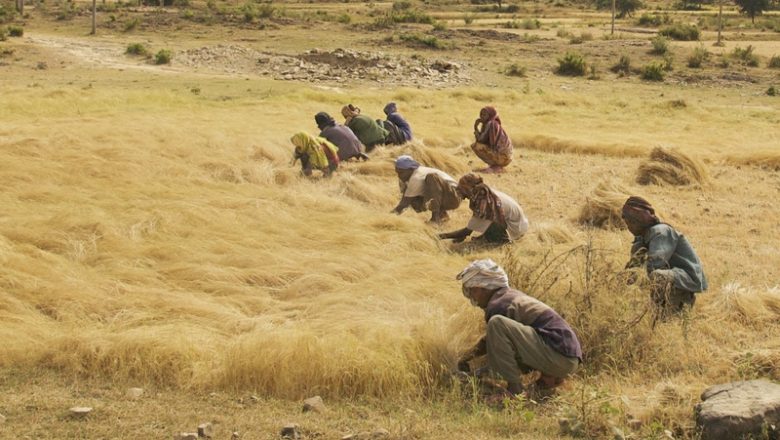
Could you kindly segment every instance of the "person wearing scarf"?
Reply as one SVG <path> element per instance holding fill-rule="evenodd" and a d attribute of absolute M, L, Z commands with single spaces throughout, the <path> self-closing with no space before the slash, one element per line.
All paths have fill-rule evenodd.
<path fill-rule="evenodd" d="M 339 124 L 327 113 L 320 112 L 315 115 L 315 121 L 318 127 L 321 131 L 319 136 L 327 140 L 338 147 L 338 155 L 340 161 L 346 161 L 352 158 L 367 160 L 368 156 L 364 154 L 365 148 L 349 127 Z"/>
<path fill-rule="evenodd" d="M 506 243 L 519 239 L 527 232 L 529 224 L 520 205 L 509 196 L 486 185 L 481 177 L 472 173 L 463 176 L 458 182 L 457 189 L 462 197 L 469 199 L 469 206 L 473 215 L 465 228 L 451 232 L 439 234 L 439 238 L 446 239 L 451 239 L 456 243 L 463 242 L 473 231 L 482 234 L 474 240 L 483 240 L 489 243 Z"/>
<path fill-rule="evenodd" d="M 383 110 L 386 115 L 386 121 L 396 126 L 399 131 L 403 135 L 403 139 L 400 139 L 401 142 L 395 142 L 401 144 L 412 140 L 412 132 L 410 124 L 398 113 L 396 102 L 390 102 L 385 106 Z"/>
<path fill-rule="evenodd" d="M 511 163 L 513 154 L 513 149 L 512 142 L 503 128 L 496 109 L 491 106 L 487 106 L 481 109 L 479 117 L 474 124 L 474 132 L 476 140 L 471 147 L 472 149 L 479 158 L 488 164 L 488 167 L 479 171 L 487 173 L 499 173 L 503 172 L 505 167 Z"/>
<path fill-rule="evenodd" d="M 399 185 L 401 192 L 401 199 L 392 212 L 400 215 L 409 205 L 417 212 L 431 211 L 431 217 L 429 221 L 433 223 L 443 223 L 449 219 L 448 210 L 453 210 L 459 207 L 461 198 L 456 189 L 457 183 L 453 178 L 441 170 L 422 166 L 410 156 L 402 155 L 395 160 L 395 169 L 399 179 Z"/>
<path fill-rule="evenodd" d="M 542 375 L 534 385 L 539 389 L 549 390 L 556 387 L 577 370 L 582 359 L 582 350 L 576 334 L 567 322 L 553 309 L 539 300 L 509 286 L 508 276 L 503 269 L 490 259 L 475 260 L 455 277 L 462 283 L 462 293 L 473 305 L 482 309 L 487 327 L 486 333 L 475 346 L 461 357 L 457 364 L 459 370 L 467 373 L 471 372 L 470 361 L 486 354 L 488 367 L 507 381 L 507 392 L 511 397 L 524 392 L 521 376 L 538 370 Z"/>
<path fill-rule="evenodd" d="M 350 104 L 343 107 L 341 112 L 345 119 L 345 125 L 350 128 L 355 135 L 365 147 L 367 152 L 372 151 L 376 145 L 384 144 L 389 132 L 384 128 L 375 120 L 365 115 L 361 114 L 360 108 Z"/>
<path fill-rule="evenodd" d="M 681 314 L 686 308 L 693 307 L 695 300 L 695 294 L 707 290 L 708 283 L 702 268 L 701 261 L 687 238 L 671 226 L 660 221 L 649 201 L 637 196 L 630 196 L 622 207 L 622 217 L 628 229 L 635 236 L 631 249 L 631 260 L 626 268 L 644 265 L 651 282 L 651 297 L 657 308 L 657 317 L 664 319 L 673 314 Z"/>
<path fill-rule="evenodd" d="M 338 148 L 326 139 L 319 137 L 315 137 L 304 132 L 300 132 L 291 137 L 291 142 L 295 146 L 293 163 L 300 158 L 301 162 L 303 175 L 311 176 L 313 169 L 321 170 L 325 176 L 328 176 L 338 168 L 339 163 Z"/>

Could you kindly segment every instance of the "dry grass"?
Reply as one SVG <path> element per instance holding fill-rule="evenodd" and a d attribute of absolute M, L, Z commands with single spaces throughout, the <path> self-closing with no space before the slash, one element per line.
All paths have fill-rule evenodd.
<path fill-rule="evenodd" d="M 646 148 L 638 145 L 602 144 L 588 144 L 571 140 L 567 140 L 541 135 L 535 135 L 512 140 L 514 144 L 521 149 L 530 149 L 553 153 L 594 154 L 621 157 L 640 157 L 646 155 Z"/>
<path fill-rule="evenodd" d="M 679 186 L 695 184 L 706 185 L 709 181 L 709 177 L 705 167 L 701 162 L 676 149 L 669 150 L 661 147 L 656 147 L 652 151 L 648 160 L 640 164 L 637 173 L 636 182 L 642 185 L 659 185 L 666 184 Z"/>
<path fill-rule="evenodd" d="M 777 300 L 756 287 L 761 303 L 744 293 L 720 298 L 731 281 L 746 286 L 773 285 L 780 276 L 780 252 L 772 239 L 778 211 L 774 176 L 759 169 L 738 170 L 722 163 L 737 143 L 749 151 L 772 151 L 776 116 L 762 99 L 742 90 L 674 89 L 689 105 L 685 112 L 658 112 L 660 86 L 608 81 L 560 83 L 561 79 L 528 79 L 528 91 L 507 83 L 439 90 L 314 86 L 244 77 L 216 77 L 148 69 L 106 70 L 73 62 L 65 49 L 51 53 L 14 41 L 20 62 L 5 67 L 0 115 L 0 327 L 1 407 L 13 432 L 30 438 L 123 437 L 129 432 L 158 439 L 199 422 L 203 413 L 217 413 L 225 433 L 231 425 L 252 437 L 277 436 L 279 420 L 301 417 L 295 399 L 318 393 L 335 402 L 333 417 L 303 419 L 307 435 L 329 438 L 380 423 L 396 438 L 555 438 L 558 410 L 591 407 L 594 428 L 610 413 L 621 427 L 622 400 L 647 423 L 633 436 L 653 439 L 657 426 L 673 429 L 679 438 L 694 438 L 689 410 L 702 389 L 712 383 L 745 377 L 777 377 Z M 573 324 L 586 349 L 586 364 L 554 403 L 498 414 L 453 394 L 446 380 L 455 358 L 484 331 L 480 312 L 466 305 L 454 276 L 470 259 L 491 257 L 508 267 L 514 285 L 550 303 Z M 618 182 L 630 182 L 639 160 L 657 143 L 685 146 L 685 152 L 712 160 L 715 185 L 707 195 L 663 186 L 645 187 L 646 195 L 683 229 L 703 259 L 712 287 L 687 319 L 653 326 L 646 314 L 648 299 L 642 283 L 627 286 L 620 275 L 630 240 L 615 212 L 631 192 Z M 435 233 L 464 226 L 470 214 L 462 206 L 444 228 L 424 224 L 425 214 L 389 215 L 399 196 L 391 159 L 405 152 L 456 177 L 476 164 L 466 145 L 479 107 L 495 103 L 509 132 L 518 141 L 516 160 L 506 175 L 485 177 L 488 183 L 520 200 L 533 228 L 528 236 L 508 248 L 466 249 L 436 241 Z M 388 100 L 399 100 L 420 141 L 407 146 L 380 148 L 368 163 L 346 163 L 332 179 L 303 179 L 291 165 L 290 133 L 315 130 L 312 116 L 322 109 L 336 115 L 341 104 L 353 101 L 374 117 Z M 285 39 L 262 38 L 240 29 L 230 39 L 253 38 L 270 50 L 299 52 L 321 36 L 309 28 L 284 29 Z M 96 406 L 96 417 L 81 424 L 63 418 L 63 408 L 81 398 Z M 160 392 L 136 405 L 121 401 L 122 388 L 140 385 Z M 328 45 L 360 44 L 355 34 L 329 29 Z M 568 225 L 587 196 L 585 224 L 612 225 L 603 230 Z M 30 71 L 30 59 L 65 68 Z M 503 55 L 490 41 L 478 54 Z M 256 408 L 245 402 L 252 393 L 262 397 Z M 604 179 L 589 198 L 584 192 L 598 181 Z M 183 44 L 200 46 L 208 42 L 194 39 Z"/>
<path fill-rule="evenodd" d="M 733 155 L 726 158 L 726 162 L 735 165 L 742 165 L 755 166 L 769 170 L 780 171 L 780 154 L 774 151 L 755 151 L 749 153 L 738 155 Z"/>
<path fill-rule="evenodd" d="M 577 221 L 579 224 L 602 228 L 610 228 L 625 229 L 626 227 L 622 219 L 621 211 L 623 205 L 630 195 L 635 195 L 631 191 L 613 180 L 604 180 L 597 185 L 590 196 L 586 197 L 585 203 L 581 209 Z"/>

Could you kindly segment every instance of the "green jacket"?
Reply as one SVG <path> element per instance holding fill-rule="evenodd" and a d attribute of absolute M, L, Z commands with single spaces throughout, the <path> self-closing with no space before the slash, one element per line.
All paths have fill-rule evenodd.
<path fill-rule="evenodd" d="M 347 125 L 364 145 L 369 146 L 384 143 L 387 136 L 388 132 L 374 120 L 367 116 L 363 115 L 357 115 Z"/>

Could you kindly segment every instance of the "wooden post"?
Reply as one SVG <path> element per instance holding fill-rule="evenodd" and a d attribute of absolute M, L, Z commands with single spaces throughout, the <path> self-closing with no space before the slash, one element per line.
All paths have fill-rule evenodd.
<path fill-rule="evenodd" d="M 611 13 L 612 13 L 611 20 L 611 35 L 614 35 L 615 26 L 616 8 L 616 0 L 612 0 L 612 4 Z"/>
<path fill-rule="evenodd" d="M 723 23 L 722 20 L 722 16 L 723 0 L 719 0 L 719 4 L 718 25 L 718 32 L 716 46 L 723 46 L 721 31 L 722 32 Z"/>
<path fill-rule="evenodd" d="M 96 33 L 96 0 L 92 0 L 92 10 L 91 35 L 95 35 Z"/>

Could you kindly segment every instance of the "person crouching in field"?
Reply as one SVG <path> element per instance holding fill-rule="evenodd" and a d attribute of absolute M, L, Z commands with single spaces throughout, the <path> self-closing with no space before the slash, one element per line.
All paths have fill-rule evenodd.
<path fill-rule="evenodd" d="M 512 142 L 503 128 L 496 109 L 490 106 L 487 106 L 481 109 L 479 117 L 474 124 L 474 131 L 476 142 L 472 144 L 471 148 L 479 158 L 488 164 L 487 168 L 480 170 L 480 172 L 489 173 L 502 173 L 505 167 L 511 163 L 513 154 L 513 149 Z"/>
<path fill-rule="evenodd" d="M 400 145 L 412 140 L 412 131 L 410 125 L 398 112 L 396 103 L 390 102 L 385 106 L 383 110 L 386 115 L 386 121 L 384 121 L 384 127 L 388 130 L 389 134 L 387 143 Z"/>
<path fill-rule="evenodd" d="M 346 161 L 352 158 L 367 160 L 368 156 L 364 154 L 365 148 L 361 142 L 349 128 L 336 122 L 328 113 L 320 112 L 315 115 L 315 121 L 318 127 L 321 131 L 319 136 L 327 140 L 338 147 L 338 156 L 341 161 Z"/>
<path fill-rule="evenodd" d="M 373 151 L 376 145 L 384 144 L 389 132 L 376 121 L 369 117 L 361 114 L 361 109 L 351 104 L 343 107 L 341 112 L 345 119 L 345 125 L 349 127 L 360 141 L 365 145 L 367 152 Z"/>
<path fill-rule="evenodd" d="M 687 308 L 694 307 L 696 293 L 706 290 L 708 285 L 700 259 L 686 237 L 671 226 L 660 221 L 650 203 L 641 197 L 630 196 L 622 208 L 622 217 L 630 232 L 635 236 L 631 249 L 631 259 L 625 268 L 645 266 L 651 283 L 651 297 L 657 308 L 657 317 L 665 318 L 672 314 L 680 314 Z"/>
<path fill-rule="evenodd" d="M 326 177 L 331 175 L 339 166 L 338 148 L 326 139 L 312 136 L 304 132 L 300 132 L 291 137 L 291 142 L 295 147 L 293 164 L 297 159 L 301 159 L 302 173 L 307 176 L 311 176 L 313 169 L 321 170 Z"/>
<path fill-rule="evenodd" d="M 457 190 L 461 196 L 470 200 L 469 205 L 473 215 L 466 227 L 456 231 L 439 234 L 439 238 L 446 239 L 451 239 L 456 243 L 462 242 L 474 231 L 482 234 L 474 240 L 483 240 L 489 243 L 507 243 L 520 238 L 528 231 L 529 223 L 520 205 L 513 199 L 505 193 L 495 190 L 486 185 L 481 177 L 469 172 L 458 181 Z"/>
<path fill-rule="evenodd" d="M 461 203 L 461 198 L 456 189 L 457 183 L 452 177 L 440 170 L 427 167 L 423 167 L 410 156 L 402 155 L 395 160 L 395 169 L 399 179 L 399 185 L 402 194 L 402 198 L 392 212 L 400 215 L 409 205 L 417 212 L 422 212 L 428 209 L 432 212 L 429 222 L 442 223 L 449 219 L 447 211 L 457 209 Z"/>
<path fill-rule="evenodd" d="M 540 372 L 541 376 L 534 385 L 538 391 L 550 390 L 562 384 L 565 378 L 574 373 L 578 368 L 582 358 L 582 350 L 576 334 L 565 320 L 548 305 L 524 293 L 509 287 L 507 275 L 503 269 L 490 259 L 474 261 L 455 277 L 461 281 L 463 294 L 473 305 L 483 309 L 487 328 L 486 335 L 458 361 L 458 369 L 469 374 L 471 370 L 469 362 L 478 356 L 487 355 L 488 366 L 492 372 L 500 374 L 507 383 L 507 390 L 511 397 L 524 392 L 520 377 L 535 370 Z"/>

